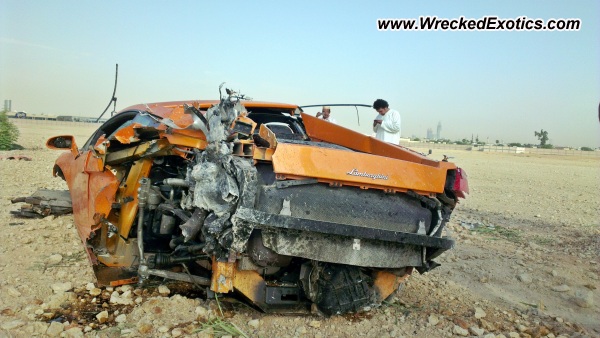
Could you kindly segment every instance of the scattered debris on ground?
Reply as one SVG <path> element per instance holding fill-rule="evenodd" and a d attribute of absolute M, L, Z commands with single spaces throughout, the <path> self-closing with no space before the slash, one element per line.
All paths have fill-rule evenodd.
<path fill-rule="evenodd" d="M 0 156 L 0 160 L 19 160 L 28 161 L 32 161 L 32 159 L 30 156 L 20 155 L 8 155 L 6 156 Z"/>
<path fill-rule="evenodd" d="M 9 212 L 15 216 L 26 218 L 42 218 L 51 215 L 63 215 L 72 213 L 72 203 L 69 191 L 67 190 L 52 190 L 40 189 L 30 196 L 28 197 L 20 197 L 11 199 L 11 203 L 27 203 L 18 210 Z"/>

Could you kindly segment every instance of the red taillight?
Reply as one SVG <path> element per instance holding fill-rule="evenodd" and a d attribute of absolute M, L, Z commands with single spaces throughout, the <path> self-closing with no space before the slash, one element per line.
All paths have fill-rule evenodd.
<path fill-rule="evenodd" d="M 465 194 L 469 194 L 469 190 L 467 176 L 466 172 L 462 169 L 457 167 L 456 174 L 454 185 L 454 189 L 453 189 L 457 197 L 464 198 L 462 199 L 466 198 Z"/>

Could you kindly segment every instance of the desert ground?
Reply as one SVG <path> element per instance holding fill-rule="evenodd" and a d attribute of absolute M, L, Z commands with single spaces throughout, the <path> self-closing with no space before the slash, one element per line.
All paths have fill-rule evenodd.
<path fill-rule="evenodd" d="M 600 269 L 600 157 L 592 157 L 488 153 L 457 150 L 433 150 L 432 158 L 441 160 L 443 153 L 468 172 L 471 194 L 457 206 L 446 232 L 456 240 L 456 247 L 438 259 L 442 266 L 424 275 L 414 273 L 397 296 L 387 303 L 364 314 L 331 317 L 267 315 L 240 304 L 221 304 L 222 312 L 215 301 L 196 298 L 189 292 L 178 293 L 170 284 L 143 289 L 125 287 L 98 289 L 93 286 L 94 278 L 70 215 L 40 219 L 22 219 L 13 217 L 9 212 L 20 206 L 11 204 L 10 198 L 29 195 L 39 189 L 66 189 L 65 182 L 51 176 L 53 162 L 60 152 L 44 148 L 47 137 L 71 133 L 81 145 L 98 125 L 87 124 L 17 121 L 21 136 L 18 143 L 26 149 L 0 152 L 0 156 L 27 155 L 32 161 L 0 159 L 0 337 L 140 337 L 205 337 L 235 335 L 221 332 L 219 328 L 233 324 L 247 337 L 435 337 L 470 336 L 494 337 L 600 337 L 599 273 Z"/>

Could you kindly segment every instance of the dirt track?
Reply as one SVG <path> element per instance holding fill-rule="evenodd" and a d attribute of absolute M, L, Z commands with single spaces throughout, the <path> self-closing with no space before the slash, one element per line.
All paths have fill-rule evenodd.
<path fill-rule="evenodd" d="M 593 158 L 517 155 L 434 149 L 432 157 L 439 160 L 445 154 L 468 172 L 471 195 L 458 206 L 447 232 L 457 240 L 457 247 L 440 259 L 441 267 L 423 276 L 416 274 L 410 278 L 402 293 L 389 304 L 359 316 L 337 316 L 330 318 L 264 315 L 241 305 L 226 305 L 225 316 L 249 336 L 274 337 L 297 336 L 320 337 L 389 337 L 412 336 L 430 337 L 472 335 L 492 337 L 505 336 L 600 336 L 598 288 L 600 264 L 600 159 Z M 0 160 L 1 193 L 0 236 L 0 337 L 58 336 L 97 336 L 189 336 L 210 317 L 218 313 L 215 303 L 181 296 L 161 296 L 154 287 L 147 291 L 133 290 L 131 306 L 116 305 L 108 301 L 111 292 L 118 291 L 122 297 L 128 290 L 103 290 L 94 303 L 85 286 L 94 279 L 86 260 L 70 216 L 32 220 L 14 219 L 8 212 L 17 208 L 9 202 L 12 197 L 28 195 L 40 188 L 66 189 L 61 179 L 51 177 L 51 169 L 58 152 L 43 149 L 47 137 L 60 134 L 75 134 L 78 144 L 83 144 L 96 126 L 20 122 L 22 151 L 0 152 L 0 156 L 21 154 L 31 156 L 33 161 Z M 102 310 L 108 311 L 108 322 L 100 324 L 95 316 Z M 63 322 L 47 323 L 50 317 L 62 318 Z M 88 310 L 73 305 L 89 304 Z"/>

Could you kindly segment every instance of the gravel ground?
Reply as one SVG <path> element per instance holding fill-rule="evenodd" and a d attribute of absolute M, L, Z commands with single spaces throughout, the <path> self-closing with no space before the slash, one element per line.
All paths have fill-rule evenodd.
<path fill-rule="evenodd" d="M 197 298 L 193 291 L 176 284 L 97 289 L 70 215 L 34 220 L 13 218 L 8 212 L 18 208 L 10 203 L 11 198 L 28 195 L 39 189 L 66 189 L 64 182 L 51 176 L 52 165 L 59 152 L 45 149 L 43 144 L 50 135 L 73 134 L 82 145 L 97 125 L 54 124 L 19 121 L 21 151 L 0 152 L 0 156 L 25 155 L 32 157 L 32 161 L 0 160 L 0 232 L 0 337 L 62 336 L 69 337 L 134 337 L 221 336 L 219 328 L 235 326 L 248 337 L 400 337 L 404 336 L 433 337 L 456 336 L 517 337 L 600 336 L 598 293 L 600 262 L 600 159 L 590 158 L 504 154 L 434 149 L 432 158 L 441 160 L 442 154 L 448 155 L 469 174 L 470 196 L 457 207 L 447 232 L 457 240 L 456 248 L 443 255 L 439 261 L 443 266 L 424 275 L 415 273 L 392 301 L 367 313 L 331 317 L 266 315 L 241 304 Z"/>

